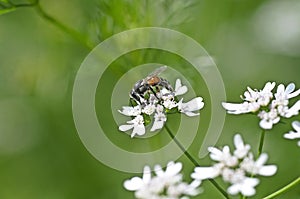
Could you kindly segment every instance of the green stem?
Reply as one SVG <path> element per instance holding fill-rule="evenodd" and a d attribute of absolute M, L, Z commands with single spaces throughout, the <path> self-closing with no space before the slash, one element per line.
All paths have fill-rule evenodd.
<path fill-rule="evenodd" d="M 259 146 L 258 151 L 258 156 L 260 156 L 262 152 L 264 141 L 265 134 L 265 130 L 262 130 L 260 138 Z M 248 198 L 245 196 L 240 197 L 243 199 L 244 199 Z M 253 177 L 252 175 L 251 178 Z"/>
<path fill-rule="evenodd" d="M 200 165 L 184 147 L 177 139 L 173 133 L 171 131 L 167 125 L 165 123 L 165 127 L 169 135 L 174 141 L 178 146 L 184 153 L 191 162 L 196 166 L 200 166 Z"/>
<path fill-rule="evenodd" d="M 36 10 L 41 17 L 54 25 L 63 31 L 68 34 L 74 39 L 89 49 L 93 49 L 93 45 L 94 46 L 88 39 L 88 38 L 83 35 L 79 32 L 69 27 L 68 27 L 45 12 L 43 8 L 41 7 L 40 2 L 39 0 L 36 0 L 32 3 L 28 3 L 14 4 L 13 2 L 9 1 L 8 2 L 10 6 L 10 8 L 32 7 L 34 7 L 36 8 Z"/>
<path fill-rule="evenodd" d="M 93 47 L 93 46 L 89 40 L 84 36 L 75 30 L 66 26 L 59 21 L 54 18 L 46 13 L 43 9 L 39 3 L 37 3 L 36 8 L 37 12 L 41 15 L 40 16 L 54 25 L 74 38 L 76 40 L 82 44 L 89 49 L 92 49 Z M 37 2 L 39 2 L 38 0 Z"/>
<path fill-rule="evenodd" d="M 263 130 L 262 130 L 260 138 L 260 141 L 258 151 L 258 156 L 260 156 L 261 155 L 264 143 L 265 132 L 267 131 Z"/>
<path fill-rule="evenodd" d="M 275 192 L 263 198 L 264 199 L 269 199 L 274 198 L 279 195 L 287 191 L 293 187 L 300 183 L 300 177 L 299 177 L 287 185 Z"/>
<path fill-rule="evenodd" d="M 13 2 L 9 1 L 8 1 L 10 5 L 16 8 L 25 7 L 33 7 L 37 5 L 38 4 L 38 0 L 37 0 L 32 3 L 26 3 L 14 4 Z"/>
<path fill-rule="evenodd" d="M 184 147 L 177 139 L 173 133 L 171 131 L 167 125 L 165 123 L 165 128 L 167 131 L 169 135 L 174 141 L 178 146 L 184 153 L 189 160 L 197 167 L 201 165 L 193 158 L 193 157 Z M 229 199 L 229 197 L 226 191 L 213 179 L 209 179 L 209 180 L 222 194 L 226 199 Z"/>

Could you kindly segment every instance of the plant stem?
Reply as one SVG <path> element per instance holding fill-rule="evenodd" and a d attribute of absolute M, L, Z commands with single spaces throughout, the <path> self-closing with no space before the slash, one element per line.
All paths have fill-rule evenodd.
<path fill-rule="evenodd" d="M 8 2 L 10 6 L 10 8 L 32 7 L 34 7 L 36 8 L 36 10 L 40 16 L 60 29 L 71 36 L 72 38 L 76 40 L 87 48 L 92 50 L 94 45 L 88 39 L 88 38 L 83 35 L 79 32 L 65 25 L 51 16 L 47 14 L 41 6 L 39 0 L 36 0 L 32 3 L 28 3 L 14 4 L 13 2 L 9 1 Z"/>
<path fill-rule="evenodd" d="M 300 183 L 300 177 L 299 177 L 287 185 L 275 192 L 263 198 L 264 199 L 269 199 L 274 198 L 279 195 L 287 191 L 293 187 Z"/>
<path fill-rule="evenodd" d="M 265 132 L 267 131 L 263 130 L 262 130 L 260 138 L 260 141 L 258 151 L 258 156 L 260 156 L 261 155 L 264 143 Z"/>
<path fill-rule="evenodd" d="M 262 152 L 264 141 L 265 134 L 265 130 L 263 129 L 261 133 L 259 145 L 258 152 L 258 156 L 260 156 Z M 240 197 L 243 199 L 244 199 L 248 198 L 245 196 Z M 251 179 L 253 176 L 252 174 Z"/>
<path fill-rule="evenodd" d="M 8 1 L 10 5 L 16 8 L 25 7 L 33 7 L 37 5 L 38 4 L 38 0 L 37 0 L 32 3 L 26 3 L 14 4 L 13 2 L 9 1 Z"/>
<path fill-rule="evenodd" d="M 198 162 L 193 158 L 191 154 L 189 154 L 189 153 L 181 144 L 174 135 L 166 124 L 165 123 L 165 127 L 169 135 L 174 141 L 178 146 L 184 153 L 191 162 L 196 166 L 200 166 Z"/>
<path fill-rule="evenodd" d="M 37 1 L 36 9 L 40 16 L 54 25 L 71 36 L 76 40 L 82 44 L 89 49 L 92 49 L 93 47 L 93 46 L 89 40 L 84 36 L 75 30 L 66 26 L 59 21 L 54 18 L 46 13 L 43 9 L 39 3 L 39 1 Z"/>
<path fill-rule="evenodd" d="M 178 146 L 184 153 L 189 160 L 194 164 L 195 167 L 200 166 L 200 165 L 193 157 L 176 138 L 174 134 L 171 131 L 167 125 L 165 123 L 165 128 L 167 131 L 169 135 L 174 141 Z M 208 179 L 222 194 L 226 199 L 229 199 L 229 197 L 226 191 L 213 179 Z"/>

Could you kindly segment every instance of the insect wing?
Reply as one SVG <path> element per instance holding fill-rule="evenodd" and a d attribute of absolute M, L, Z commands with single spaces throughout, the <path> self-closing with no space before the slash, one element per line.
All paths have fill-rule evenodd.
<path fill-rule="evenodd" d="M 167 69 L 167 66 L 163 65 L 165 66 L 162 66 L 156 69 L 148 75 L 145 79 L 147 80 L 151 79 L 151 78 L 159 75 L 159 74 Z"/>

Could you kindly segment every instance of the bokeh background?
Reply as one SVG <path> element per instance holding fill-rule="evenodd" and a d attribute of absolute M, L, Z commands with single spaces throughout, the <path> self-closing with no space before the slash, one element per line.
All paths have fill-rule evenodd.
<path fill-rule="evenodd" d="M 80 141 L 76 131 L 72 116 L 72 88 L 76 73 L 81 63 L 93 47 L 105 39 L 119 32 L 137 27 L 154 26 L 170 28 L 181 32 L 193 38 L 201 44 L 214 59 L 223 78 L 228 100 L 238 102 L 246 87 L 261 88 L 268 81 L 284 83 L 294 82 L 300 89 L 300 0 L 271 0 L 267 1 L 249 0 L 159 0 L 155 1 L 145 0 L 64 0 L 40 1 L 37 5 L 14 7 L 3 14 L 5 7 L 13 7 L 6 0 L 0 0 L 0 151 L 0 198 L 7 199 L 80 199 L 133 198 L 133 194 L 121 187 L 124 180 L 136 174 L 125 173 L 109 168 L 92 157 Z M 130 53 L 119 58 L 109 67 L 103 80 L 104 87 L 99 88 L 96 96 L 98 113 L 106 115 L 101 110 L 101 104 L 110 100 L 113 87 L 121 76 L 134 66 L 151 62 L 182 66 L 182 71 L 197 94 L 206 98 L 207 105 L 201 113 L 201 121 L 198 135 L 189 150 L 196 157 L 199 150 L 199 144 L 208 125 L 210 114 L 209 94 L 203 80 L 188 70 L 189 65 L 178 56 L 156 50 L 143 50 Z M 277 164 L 279 168 L 278 173 L 273 177 L 263 177 L 257 188 L 258 193 L 254 198 L 261 198 L 278 189 L 300 175 L 300 156 L 296 141 L 285 140 L 282 136 L 291 129 L 290 122 L 300 118 L 297 116 L 277 125 L 267 134 L 264 148 L 270 157 L 268 162 Z M 237 116 L 227 115 L 223 133 L 218 141 L 218 145 L 232 144 L 232 136 L 239 131 L 246 141 L 256 149 L 258 144 L 260 130 L 257 117 L 249 115 Z M 135 146 L 134 141 L 128 135 L 118 132 L 116 124 L 112 119 L 102 120 L 111 130 L 108 137 L 122 147 Z M 208 182 L 203 182 L 204 193 L 195 198 L 223 198 Z M 298 186 L 277 198 L 300 199 L 300 187 Z M 184 162 L 185 180 L 191 180 L 189 174 L 193 169 L 193 165 L 184 156 L 178 160 Z M 168 139 L 163 133 L 150 138 L 154 148 L 162 144 L 160 140 Z M 169 126 L 175 126 L 178 119 L 169 120 Z M 14 4 L 26 4 L 31 2 L 14 0 Z M 201 160 L 204 166 L 210 164 L 209 158 Z M 137 142 L 136 149 L 143 151 L 142 144 Z M 124 106 L 129 101 L 125 95 Z"/>

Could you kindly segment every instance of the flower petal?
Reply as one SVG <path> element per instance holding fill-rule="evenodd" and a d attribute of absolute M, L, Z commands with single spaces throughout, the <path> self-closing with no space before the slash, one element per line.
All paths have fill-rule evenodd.
<path fill-rule="evenodd" d="M 175 163 L 173 162 L 169 162 L 166 169 L 166 174 L 167 174 L 172 176 L 177 174 L 181 171 L 182 167 L 182 163 L 180 162 Z"/>
<path fill-rule="evenodd" d="M 285 116 L 288 118 L 289 118 L 291 117 L 299 114 L 300 106 L 300 100 L 299 100 L 290 108 L 289 108 Z"/>
<path fill-rule="evenodd" d="M 259 174 L 263 176 L 270 176 L 274 175 L 277 171 L 277 166 L 275 165 L 266 165 L 268 166 L 264 166 L 261 168 L 260 169 L 258 173 Z"/>
<path fill-rule="evenodd" d="M 261 120 L 259 124 L 261 128 L 266 129 L 272 129 L 273 125 L 273 122 L 265 120 Z"/>
<path fill-rule="evenodd" d="M 145 133 L 145 126 L 142 124 L 134 126 L 132 134 L 133 135 L 132 138 L 135 134 L 140 135 L 144 135 Z"/>
<path fill-rule="evenodd" d="M 123 186 L 126 187 L 124 188 L 130 191 L 135 191 L 140 189 L 143 185 L 144 184 L 142 179 L 138 177 L 134 177 L 129 180 L 124 181 L 124 182 Z"/>
<path fill-rule="evenodd" d="M 144 183 L 148 183 L 151 179 L 151 170 L 149 166 L 145 166 L 143 170 L 143 181 Z"/>
<path fill-rule="evenodd" d="M 235 184 L 231 185 L 229 188 L 228 186 L 227 192 L 232 195 L 235 195 L 239 193 L 240 189 L 240 185 L 238 184 Z"/>
<path fill-rule="evenodd" d="M 150 130 L 150 131 L 154 131 L 160 129 L 162 129 L 164 124 L 164 121 L 161 121 L 155 120 L 151 129 Z"/>
<path fill-rule="evenodd" d="M 182 86 L 181 81 L 180 79 L 177 79 L 175 85 L 175 96 L 181 95 L 185 94 L 188 90 L 186 86 Z"/>
<path fill-rule="evenodd" d="M 135 126 L 133 125 L 121 125 L 120 127 L 119 125 L 119 130 L 125 132 L 123 131 L 127 131 L 133 128 Z"/>
<path fill-rule="evenodd" d="M 292 124 L 293 128 L 298 132 L 300 132 L 300 122 L 298 121 L 293 121 Z"/>
<path fill-rule="evenodd" d="M 195 170 L 195 172 L 191 174 L 191 176 L 193 179 L 200 180 L 209 179 L 217 177 L 219 175 L 219 171 L 214 167 L 197 167 L 193 170 Z"/>
<path fill-rule="evenodd" d="M 258 158 L 255 163 L 255 164 L 257 167 L 261 167 L 263 165 L 267 162 L 268 156 L 266 153 L 262 153 Z"/>

